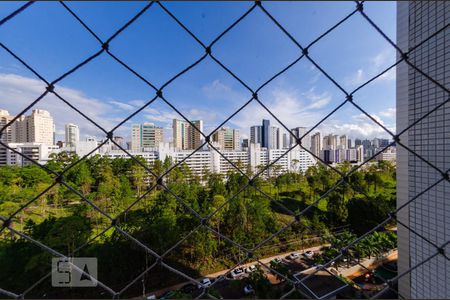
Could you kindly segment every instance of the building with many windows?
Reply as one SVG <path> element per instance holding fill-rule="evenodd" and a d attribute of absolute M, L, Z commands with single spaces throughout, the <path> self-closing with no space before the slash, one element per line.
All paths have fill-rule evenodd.
<path fill-rule="evenodd" d="M 0 130 L 10 122 L 14 119 L 14 116 L 9 115 L 9 112 L 6 110 L 0 109 Z M 1 138 L 0 136 L 2 142 L 6 143 L 13 142 L 12 129 L 11 125 L 10 127 L 9 125 L 2 134 Z"/>
<path fill-rule="evenodd" d="M 14 150 L 6 149 L 6 161 L 5 165 L 11 165 L 22 166 L 31 165 L 32 163 L 30 159 L 35 161 L 41 164 L 45 164 L 49 159 L 50 153 L 56 153 L 60 151 L 58 146 L 47 145 L 42 143 L 9 143 L 8 146 Z M 23 157 L 22 155 L 27 156 Z M 23 154 L 21 155 L 17 153 Z"/>
<path fill-rule="evenodd" d="M 153 148 L 158 147 L 161 142 L 163 142 L 163 137 L 164 135 L 162 126 L 161 128 L 152 123 L 145 123 L 143 124 L 136 124 L 132 126 L 131 146 L 131 150 L 136 151 L 142 151 L 146 148 Z"/>
<path fill-rule="evenodd" d="M 267 148 L 271 147 L 270 146 L 270 132 L 269 134 L 270 126 L 270 120 L 264 119 L 262 121 L 262 131 L 261 146 Z"/>
<path fill-rule="evenodd" d="M 323 146 L 322 144 L 323 150 L 336 150 L 338 145 L 338 135 L 337 135 L 330 134 L 323 137 Z"/>
<path fill-rule="evenodd" d="M 270 126 L 269 129 L 269 149 L 282 149 L 282 141 L 279 128 L 275 126 Z"/>
<path fill-rule="evenodd" d="M 48 145 L 54 145 L 54 123 L 53 118 L 48 111 L 40 109 L 34 109 L 31 114 L 32 115 L 26 116 L 22 115 L 11 125 L 12 127 L 11 129 L 12 141 L 16 143 L 42 143 Z"/>
<path fill-rule="evenodd" d="M 311 148 L 311 138 L 309 134 L 307 135 L 305 135 L 307 132 L 308 131 L 306 127 L 298 127 L 291 129 L 291 133 L 292 132 L 294 136 L 291 135 L 290 138 L 290 145 L 292 145 L 296 144 L 296 140 L 293 138 L 299 138 L 303 137 L 302 141 L 302 145 L 305 149 L 310 150 Z"/>
<path fill-rule="evenodd" d="M 396 162 L 397 153 L 396 148 L 397 147 L 391 146 L 386 149 L 378 154 L 375 158 L 378 161 L 387 161 Z"/>
<path fill-rule="evenodd" d="M 444 175 L 422 160 L 424 159 L 443 172 L 448 172 L 450 165 L 450 110 L 448 105 L 444 105 L 400 136 L 401 143 L 421 155 L 421 159 L 402 147 L 397 148 L 397 205 L 400 207 L 406 204 L 397 214 L 397 219 L 406 226 L 398 226 L 398 245 L 399 255 L 398 264 L 398 274 L 404 274 L 399 280 L 399 293 L 405 298 L 426 298 L 439 299 L 450 298 L 450 247 L 448 243 L 450 239 L 450 184 L 447 179 L 435 185 Z M 412 51 L 408 51 L 439 30 L 448 26 L 450 18 L 450 1 L 408 1 L 397 3 L 397 44 L 403 52 L 407 52 L 410 62 L 447 88 L 450 86 L 450 35 L 448 30 L 441 32 Z M 414 123 L 436 107 L 448 100 L 450 94 L 407 64 L 402 63 L 397 66 L 397 93 L 396 126 L 398 133 Z M 442 248 L 443 255 L 438 253 L 435 245 Z M 433 188 L 424 193 L 431 185 Z"/>
<path fill-rule="evenodd" d="M 68 147 L 75 147 L 79 141 L 80 137 L 80 134 L 78 125 L 70 123 L 65 125 L 65 145 Z"/>
<path fill-rule="evenodd" d="M 239 150 L 241 146 L 240 143 L 240 137 L 239 130 L 230 128 L 220 128 L 212 134 L 212 141 L 218 144 L 218 149 L 225 150 Z"/>
<path fill-rule="evenodd" d="M 203 144 L 204 140 L 201 132 L 203 132 L 203 120 L 196 120 L 190 121 L 190 123 L 185 120 L 174 119 L 172 124 L 173 136 L 173 144 L 174 148 L 181 150 L 194 150 L 199 148 Z"/>
<path fill-rule="evenodd" d="M 315 132 L 311 137 L 311 153 L 312 153 L 317 157 L 321 156 L 320 155 L 320 152 L 322 148 L 322 141 L 320 132 Z"/>
<path fill-rule="evenodd" d="M 230 151 L 226 150 L 218 152 L 211 149 L 211 171 L 216 173 L 225 174 L 230 171 L 236 171 L 236 166 L 241 172 L 246 172 L 248 168 L 248 159 L 249 153 L 247 150 L 237 151 Z"/>
<path fill-rule="evenodd" d="M 252 144 L 258 144 L 262 145 L 262 126 L 258 125 L 256 125 L 250 127 L 250 136 L 249 143 Z"/>
<path fill-rule="evenodd" d="M 12 121 L 14 117 L 10 115 L 8 111 L 0 109 L 0 130 L 5 127 L 8 123 Z M 13 141 L 11 126 L 7 126 L 9 127 L 6 127 L 2 134 L 0 138 L 0 141 L 5 144 L 9 143 Z M 0 165 L 6 165 L 7 163 L 7 153 L 6 148 L 1 145 L 0 146 Z"/>

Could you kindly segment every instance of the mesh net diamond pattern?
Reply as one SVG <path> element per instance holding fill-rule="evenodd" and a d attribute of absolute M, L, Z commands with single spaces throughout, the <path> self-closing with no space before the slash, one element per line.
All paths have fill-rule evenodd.
<path fill-rule="evenodd" d="M 198 281 L 165 261 L 168 254 L 199 230 L 205 230 L 226 241 L 233 247 L 245 253 L 235 267 L 255 258 L 254 254 L 275 238 L 299 222 L 308 211 L 331 193 L 344 185 L 358 191 L 350 179 L 353 174 L 389 147 L 395 145 L 404 149 L 443 176 L 441 179 L 415 195 L 408 201 L 386 216 L 384 221 L 343 247 L 335 257 L 319 267 L 312 273 L 301 278 L 289 278 L 258 259 L 261 266 L 291 283 L 292 289 L 281 297 L 288 297 L 296 291 L 307 297 L 327 298 L 327 295 L 317 295 L 313 292 L 308 294 L 308 283 L 316 274 L 325 270 L 335 262 L 345 257 L 356 263 L 360 263 L 350 254 L 353 246 L 391 221 L 396 220 L 397 213 L 442 182 L 449 182 L 449 170 L 441 170 L 415 151 L 404 144 L 401 138 L 405 133 L 448 103 L 450 99 L 450 89 L 417 67 L 409 58 L 414 51 L 446 30 L 450 24 L 431 34 L 406 52 L 399 48 L 366 13 L 363 2 L 356 1 L 354 10 L 308 44 L 304 45 L 294 38 L 282 24 L 282 20 L 277 20 L 266 7 L 264 2 L 257 1 L 249 4 L 249 9 L 233 22 L 210 43 L 205 43 L 198 37 L 162 2 L 150 2 L 106 40 L 101 39 L 67 3 L 59 3 L 98 44 L 97 51 L 53 80 L 43 77 L 38 69 L 27 63 L 27 57 L 21 57 L 12 49 L 0 42 L 1 48 L 45 84 L 47 88 L 25 108 L 8 124 L 0 130 L 0 134 L 4 134 L 8 126 L 51 93 L 67 105 L 67 109 L 74 111 L 102 131 L 107 139 L 94 150 L 59 172 L 54 171 L 1 142 L 1 146 L 29 160 L 53 176 L 54 182 L 10 215 L 1 217 L 2 223 L 1 232 L 9 231 L 12 235 L 16 235 L 57 257 L 68 257 L 74 255 L 90 242 L 80 246 L 72 253 L 61 253 L 13 227 L 17 215 L 58 184 L 66 187 L 95 210 L 109 220 L 110 225 L 98 233 L 97 237 L 113 229 L 131 244 L 141 249 L 156 260 L 145 271 L 118 290 L 110 287 L 99 279 L 98 286 L 113 298 L 121 297 L 126 290 L 155 268 L 163 268 L 199 285 Z M 234 78 L 248 93 L 248 100 L 211 132 L 216 131 L 251 103 L 259 105 L 274 119 L 292 135 L 296 143 L 281 156 L 271 162 L 251 177 L 211 143 L 211 134 L 207 135 L 188 119 L 183 111 L 177 108 L 164 93 L 167 87 L 174 84 L 175 80 L 194 69 L 205 60 L 210 60 Z M 116 38 L 127 30 L 134 30 L 131 26 L 148 11 L 159 7 L 204 50 L 204 54 L 166 82 L 158 86 L 140 74 L 114 53 L 109 46 L 114 44 Z M 84 112 L 85 108 L 76 107 L 58 92 L 57 83 L 94 61 L 101 56 L 108 56 L 153 90 L 155 96 L 108 131 Z M 113 139 L 116 129 L 153 104 L 157 100 L 165 103 L 201 134 L 206 142 L 180 161 L 161 174 L 157 174 Z M 360 15 L 385 40 L 396 50 L 398 61 L 353 90 L 347 90 L 339 83 L 341 79 L 332 77 L 327 71 L 327 67 L 318 63 L 314 57 L 314 46 L 355 15 Z M 217 43 L 240 23 L 256 11 L 262 12 L 298 50 L 299 56 L 288 65 L 284 67 L 258 87 L 253 88 L 222 62 L 215 54 Z M 109 141 L 116 146 L 154 177 L 151 186 L 127 208 L 113 217 L 65 181 L 65 174 Z M 341 92 L 342 101 L 300 138 L 296 137 L 283 122 L 283 117 L 273 113 L 259 94 L 259 92 L 301 61 L 308 61 Z M 398 128 L 396 133 L 390 130 L 362 108 L 355 93 L 402 63 L 406 63 L 415 72 L 419 73 L 447 95 L 446 101 L 430 108 L 428 112 L 405 128 Z M 345 105 L 350 105 L 370 119 L 391 136 L 393 142 L 365 161 L 345 172 L 328 165 L 324 161 L 302 145 L 305 137 Z M 232 196 L 208 215 L 203 216 L 189 206 L 183 198 L 169 188 L 164 179 L 173 170 L 178 167 L 207 144 L 218 153 L 221 157 L 246 179 L 245 184 Z M 325 166 L 335 171 L 339 178 L 331 188 L 316 199 L 298 214 L 285 207 L 254 183 L 256 179 L 291 151 L 298 146 L 312 155 Z M 135 204 L 139 202 L 155 189 L 161 189 L 172 195 L 197 221 L 197 225 L 188 232 L 176 244 L 162 252 L 155 251 L 127 232 L 122 217 L 128 213 Z M 291 218 L 287 225 L 255 245 L 240 245 L 212 227 L 210 221 L 227 203 L 248 189 L 253 189 L 283 209 Z M 422 237 L 435 247 L 435 253 L 411 268 L 389 280 L 385 280 L 386 286 L 375 297 L 381 296 L 387 290 L 391 289 L 400 278 L 439 255 L 445 256 L 444 249 L 450 241 L 442 245 L 436 245 Z M 0 288 L 0 294 L 14 298 L 22 298 L 44 280 L 49 279 L 50 273 L 19 294 Z M 0 26 L 7 29 L 8 22 L 26 10 L 33 9 L 33 2 L 28 2 L 0 21 Z M 397 222 L 398 226 L 405 227 L 413 235 L 421 235 L 401 222 Z M 200 297 L 217 298 L 204 288 Z M 211 287 L 220 284 L 221 280 L 216 280 Z"/>

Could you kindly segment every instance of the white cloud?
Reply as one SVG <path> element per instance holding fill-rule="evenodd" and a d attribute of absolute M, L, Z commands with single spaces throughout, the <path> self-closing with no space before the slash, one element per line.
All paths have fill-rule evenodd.
<path fill-rule="evenodd" d="M 338 104 L 329 105 L 331 101 L 331 96 L 327 93 L 316 94 L 313 88 L 306 93 L 299 94 L 294 91 L 278 90 L 273 91 L 273 96 L 270 100 L 262 102 L 289 128 L 300 126 L 311 128 L 333 109 Z M 345 134 L 351 138 L 363 138 L 386 137 L 390 136 L 380 126 L 363 114 L 358 113 L 342 119 L 332 116 L 316 128 L 313 132 L 319 131 L 323 134 L 327 134 L 331 133 L 340 135 Z M 249 133 L 249 127 L 253 125 L 260 125 L 262 118 L 267 118 L 274 122 L 276 121 L 258 103 L 253 103 L 233 118 L 230 122 L 241 130 L 241 136 L 246 137 Z M 373 114 L 372 117 L 395 133 L 395 127 L 386 125 L 380 117 Z M 274 126 L 280 126 L 277 122 Z M 286 130 L 282 129 L 283 133 Z"/>
<path fill-rule="evenodd" d="M 20 112 L 33 101 L 39 97 L 45 90 L 45 84 L 40 80 L 13 74 L 0 73 L 0 89 L 2 92 L 0 100 L 0 108 L 6 109 L 13 115 Z M 78 90 L 56 85 L 55 91 L 75 107 L 79 109 L 89 117 L 107 130 L 111 129 L 119 122 L 114 121 L 114 107 L 103 101 L 88 96 Z M 70 122 L 78 124 L 80 128 L 81 137 L 90 136 L 103 136 L 102 131 L 64 103 L 53 94 L 47 94 L 43 99 L 30 109 L 42 108 L 49 111 L 52 115 L 54 119 L 57 134 L 60 134 L 65 124 Z M 123 133 L 126 127 L 121 127 L 118 131 Z M 25 114 L 30 114 L 30 110 Z M 58 139 L 63 137 L 57 136 Z"/>
<path fill-rule="evenodd" d="M 396 108 L 389 108 L 385 110 L 378 113 L 383 117 L 390 118 L 395 118 L 396 114 Z"/>
<path fill-rule="evenodd" d="M 308 99 L 312 102 L 307 106 L 307 109 L 318 109 L 322 108 L 326 106 L 330 103 L 331 99 L 331 96 L 328 92 L 324 92 L 320 94 L 315 94 L 315 88 L 313 87 L 307 92 L 302 94 Z"/>
<path fill-rule="evenodd" d="M 249 96 L 248 91 L 238 90 L 234 89 L 232 86 L 228 85 L 217 79 L 215 79 L 210 83 L 202 87 L 201 90 L 207 99 L 215 100 L 222 101 L 220 100 L 232 101 L 237 103 L 241 103 L 248 100 Z"/>
<path fill-rule="evenodd" d="M 120 109 L 129 111 L 137 109 L 134 106 L 129 104 L 118 101 L 116 101 L 112 100 L 114 101 L 110 101 L 108 102 L 116 106 Z"/>
<path fill-rule="evenodd" d="M 134 106 L 137 107 L 141 107 L 145 105 L 146 103 L 145 101 L 141 100 L 133 100 L 128 102 L 129 104 Z"/>
<path fill-rule="evenodd" d="M 207 122 L 214 122 L 217 118 L 217 113 L 213 111 L 209 111 L 197 109 L 190 109 L 187 114 L 186 116 L 191 119 L 199 119 L 203 120 Z"/>
<path fill-rule="evenodd" d="M 177 119 L 181 118 L 180 115 L 175 112 L 165 111 L 157 111 L 153 109 L 151 110 L 154 112 L 150 112 L 144 115 L 144 116 L 147 120 L 152 122 L 171 123 L 173 119 Z"/>
<path fill-rule="evenodd" d="M 388 138 L 389 134 L 381 127 L 364 114 L 357 114 L 350 117 L 349 120 L 351 122 L 340 120 L 332 119 L 328 121 L 323 124 L 319 125 L 318 130 L 325 134 L 333 133 L 334 134 L 342 135 L 344 134 L 351 138 L 366 138 L 383 137 Z M 393 132 L 395 132 L 395 127 L 386 125 L 379 116 L 372 114 L 371 116 L 381 124 Z"/>
<path fill-rule="evenodd" d="M 208 85 L 206 85 L 202 87 L 202 90 L 205 94 L 206 95 L 212 98 L 223 93 L 230 92 L 231 90 L 231 88 L 220 81 L 221 80 L 216 79 Z"/>
<path fill-rule="evenodd" d="M 275 116 L 279 117 L 281 122 L 289 128 L 300 126 L 304 126 L 308 127 L 312 126 L 320 120 L 324 113 L 321 109 L 325 108 L 331 102 L 331 97 L 328 93 L 316 94 L 313 89 L 301 94 L 294 90 L 289 91 L 287 90 L 276 89 L 272 93 L 271 97 L 262 101 L 270 110 Z M 252 103 L 237 115 L 229 122 L 239 127 L 243 133 L 248 133 L 250 125 L 251 126 L 260 124 L 263 118 L 273 119 L 265 109 L 257 103 Z"/>
<path fill-rule="evenodd" d="M 312 127 L 332 109 L 330 105 L 332 98 L 328 92 L 317 92 L 314 87 L 305 92 L 279 88 L 273 90 L 269 96 L 261 100 L 289 129 L 298 126 Z M 146 103 L 141 100 L 134 100 L 126 103 L 115 100 L 102 100 L 90 97 L 78 90 L 56 85 L 55 91 L 107 130 L 111 129 L 123 119 L 120 112 L 127 111 L 125 115 Z M 39 80 L 12 74 L 0 73 L 0 89 L 2 93 L 0 97 L 0 108 L 9 110 L 11 114 L 17 114 L 44 92 L 46 86 Z M 102 132 L 92 124 L 57 98 L 52 94 L 48 94 L 43 100 L 33 107 L 45 109 L 51 112 L 55 121 L 57 133 L 62 136 L 64 124 L 71 122 L 79 125 L 82 137 L 89 135 L 103 137 Z M 326 125 L 322 125 L 318 130 L 357 137 L 367 137 L 384 136 L 384 131 L 365 116 L 357 115 L 341 120 L 327 120 Z M 229 125 L 240 129 L 242 138 L 248 136 L 250 126 L 260 124 L 263 118 L 268 118 L 275 121 L 258 103 L 254 102 L 229 121 Z M 148 121 L 158 123 L 166 129 L 166 138 L 170 139 L 172 118 L 181 118 L 179 114 L 167 107 L 152 105 L 143 110 L 143 117 Z M 222 111 L 192 108 L 183 110 L 183 114 L 190 119 L 201 119 L 205 121 L 205 132 L 209 133 L 221 118 Z M 380 112 L 374 118 L 382 122 L 379 117 L 392 119 L 395 115 L 395 108 L 389 108 Z M 119 128 L 117 134 L 126 137 L 130 136 L 130 125 L 134 120 L 130 120 Z M 220 90 L 224 88 L 219 81 L 213 85 Z M 228 89 L 229 94 L 236 94 L 234 90 Z"/>
<path fill-rule="evenodd" d="M 360 68 L 355 72 L 351 75 L 345 78 L 345 83 L 353 87 L 356 87 L 366 82 L 375 76 L 382 72 L 394 63 L 395 57 L 395 51 L 391 48 L 386 48 L 375 56 L 369 59 L 365 64 L 364 68 Z M 388 81 L 392 81 L 396 79 L 395 67 L 386 72 L 375 80 L 375 82 Z"/>

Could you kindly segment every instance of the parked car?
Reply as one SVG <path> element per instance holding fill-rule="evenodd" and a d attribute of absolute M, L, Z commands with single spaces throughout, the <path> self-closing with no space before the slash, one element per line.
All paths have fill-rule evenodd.
<path fill-rule="evenodd" d="M 313 258 L 314 254 L 314 252 L 309 250 L 305 252 L 304 255 L 306 258 L 311 259 Z"/>
<path fill-rule="evenodd" d="M 156 298 L 157 297 L 153 294 L 149 295 L 145 298 L 148 300 L 155 300 Z"/>
<path fill-rule="evenodd" d="M 287 258 L 290 260 L 294 260 L 300 258 L 300 253 L 296 252 L 291 253 L 290 256 L 289 254 Z"/>
<path fill-rule="evenodd" d="M 170 297 L 174 295 L 174 292 L 172 291 L 166 291 L 166 292 L 160 295 L 158 299 L 170 299 Z"/>
<path fill-rule="evenodd" d="M 272 260 L 271 263 L 278 264 L 282 263 L 282 262 L 281 258 L 276 258 Z"/>
<path fill-rule="evenodd" d="M 251 273 L 256 271 L 257 269 L 256 265 L 252 265 L 248 267 L 245 269 L 246 274 L 247 273 Z"/>
<path fill-rule="evenodd" d="M 191 293 L 198 288 L 197 287 L 195 284 L 191 283 L 188 283 L 186 284 L 180 288 L 180 291 L 184 293 Z"/>
<path fill-rule="evenodd" d="M 199 283 L 198 288 L 209 288 L 207 287 L 211 286 L 212 283 L 210 279 L 208 278 L 204 278 L 200 280 L 200 285 Z"/>
<path fill-rule="evenodd" d="M 243 268 L 237 268 L 233 270 L 230 274 L 233 279 L 237 278 L 243 275 L 244 275 L 244 271 Z"/>
<path fill-rule="evenodd" d="M 248 284 L 244 287 L 244 291 L 245 295 L 248 295 L 253 293 L 254 292 L 253 287 L 249 284 Z"/>

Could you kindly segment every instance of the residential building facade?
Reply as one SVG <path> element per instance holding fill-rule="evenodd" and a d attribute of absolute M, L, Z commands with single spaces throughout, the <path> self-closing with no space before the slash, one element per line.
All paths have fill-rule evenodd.
<path fill-rule="evenodd" d="M 65 145 L 68 147 L 75 147 L 79 141 L 80 137 L 80 134 L 78 125 L 70 123 L 65 125 Z"/>
<path fill-rule="evenodd" d="M 13 142 L 18 143 L 42 143 L 48 145 L 54 145 L 54 123 L 53 118 L 48 111 L 40 109 L 34 109 L 31 114 L 32 115 L 26 116 L 22 115 L 12 124 L 11 133 Z"/>
<path fill-rule="evenodd" d="M 136 151 L 142 151 L 146 148 L 153 148 L 158 147 L 163 140 L 164 132 L 162 127 L 159 127 L 152 123 L 145 123 L 143 124 L 136 124 L 132 126 L 131 146 L 131 150 Z"/>
<path fill-rule="evenodd" d="M 185 120 L 174 119 L 172 124 L 173 136 L 173 144 L 174 148 L 181 150 L 194 150 L 198 148 L 203 144 L 204 140 L 201 132 L 203 132 L 203 120 L 196 120 L 190 121 L 190 123 Z"/>
<path fill-rule="evenodd" d="M 444 246 L 450 239 L 450 183 L 445 180 L 423 194 L 423 192 L 442 178 L 442 174 L 431 167 L 420 158 L 399 145 L 397 152 L 397 205 L 401 207 L 406 204 L 397 214 L 397 220 L 406 226 L 398 226 L 398 274 L 405 274 L 399 280 L 399 293 L 403 298 L 423 299 L 428 298 L 437 299 L 450 298 L 450 260 L 448 259 L 449 245 Z M 397 66 L 397 93 L 396 126 L 398 133 L 411 125 L 434 108 L 448 99 L 448 93 L 407 64 L 402 63 Z M 434 33 L 448 25 L 450 17 L 450 1 L 409 1 L 397 3 L 397 43 L 402 51 L 407 52 Z M 445 105 L 418 123 L 400 136 L 401 143 L 416 152 L 424 159 L 443 172 L 447 172 L 450 166 L 450 127 L 448 123 L 450 116 L 449 106 Z M 448 30 L 435 36 L 409 53 L 408 58 L 417 68 L 423 71 L 443 86 L 450 87 L 450 74 L 448 66 L 450 65 L 450 36 Z M 434 244 L 442 248 L 446 255 L 439 254 L 424 263 L 423 262 L 438 252 Z"/>
<path fill-rule="evenodd" d="M 212 141 L 215 142 L 219 145 L 219 149 L 224 150 L 239 150 L 241 146 L 240 143 L 240 137 L 239 130 L 230 128 L 220 128 L 212 134 Z"/>

